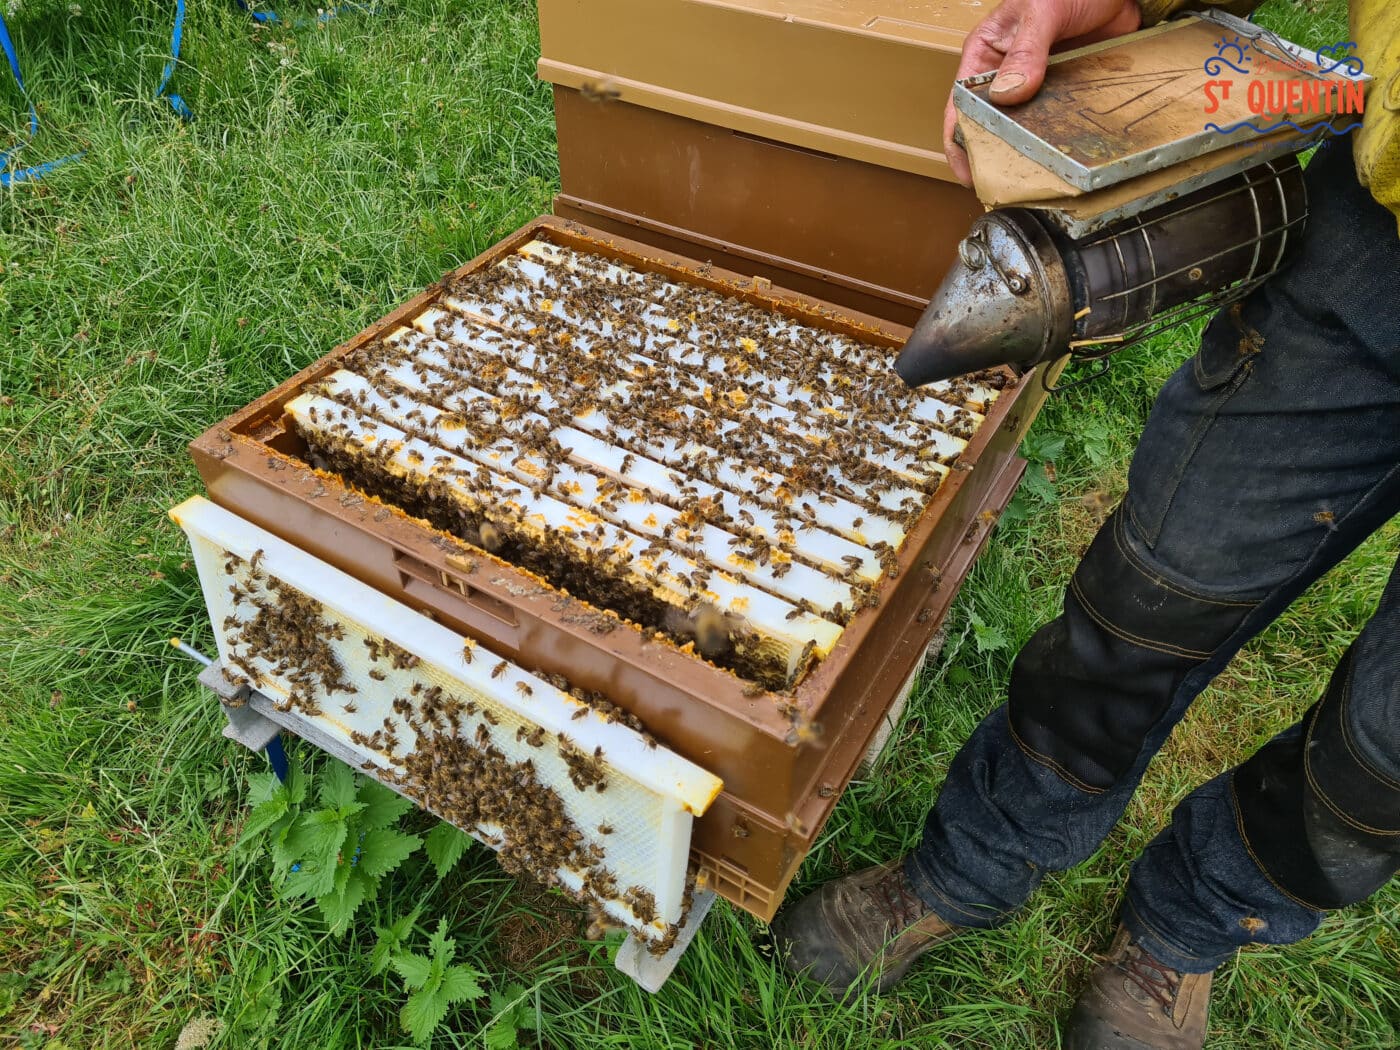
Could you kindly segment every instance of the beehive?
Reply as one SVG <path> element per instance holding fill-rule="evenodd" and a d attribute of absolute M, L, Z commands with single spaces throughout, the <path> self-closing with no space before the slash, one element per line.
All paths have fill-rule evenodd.
<path fill-rule="evenodd" d="M 359 599 L 338 598 L 338 660 L 359 670 L 352 719 L 325 681 L 265 662 L 252 667 L 288 708 L 360 753 L 366 765 L 402 790 L 422 764 L 516 765 L 547 741 L 554 764 L 537 763 L 542 784 L 571 805 L 593 750 L 560 744 L 559 711 L 620 735 L 592 746 L 687 772 L 667 811 L 699 818 L 671 828 L 709 884 L 755 914 L 768 917 L 923 650 L 1021 469 L 1014 450 L 1031 382 L 1000 371 L 910 394 L 887 368 L 904 330 L 558 220 L 539 219 L 201 437 L 192 447 L 212 500 L 265 539 L 246 538 L 240 558 L 278 546 L 279 585 L 298 595 L 328 572 L 342 581 L 315 599 L 325 608 L 354 582 Z M 509 828 L 472 826 L 470 805 L 458 821 L 535 873 L 602 902 L 615 918 L 645 930 L 644 916 L 588 883 L 659 902 L 649 936 L 663 942 L 683 897 L 676 859 L 646 875 L 593 874 L 582 859 L 511 853 Z M 225 662 L 252 659 L 243 614 L 222 607 L 229 585 L 251 594 L 250 580 L 219 576 L 230 548 L 214 542 L 200 569 Z M 505 734 L 462 716 L 449 734 L 421 706 L 434 687 L 485 710 L 487 690 Z M 357 637 L 391 642 L 428 666 L 428 678 L 399 680 L 410 669 L 365 663 Z M 621 826 L 643 804 L 610 792 L 600 798 L 618 817 L 570 819 Z M 610 777 L 658 786 L 631 766 Z M 368 625 L 363 607 L 391 603 Z M 412 784 L 420 802 L 454 817 Z M 588 834 L 578 848 L 609 846 Z M 473 652 L 467 667 L 447 654 Z"/>

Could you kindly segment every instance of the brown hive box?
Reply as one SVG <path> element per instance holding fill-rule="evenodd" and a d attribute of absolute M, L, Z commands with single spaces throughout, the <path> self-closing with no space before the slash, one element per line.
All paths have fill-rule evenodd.
<path fill-rule="evenodd" d="M 973 193 L 953 181 L 942 152 L 943 107 L 953 82 L 963 38 L 986 9 L 920 0 L 833 3 L 828 0 L 540 0 L 541 77 L 554 85 L 562 188 L 555 213 L 904 324 L 912 324 L 942 278 L 967 227 L 982 210 Z"/>
<path fill-rule="evenodd" d="M 312 469 L 306 444 L 291 424 L 286 406 L 362 348 L 434 307 L 450 280 L 484 270 L 537 241 L 609 259 L 679 283 L 710 289 L 799 323 L 896 351 L 908 332 L 896 325 L 549 216 L 535 221 L 197 439 L 191 449 L 212 501 L 383 593 L 532 671 L 566 676 L 574 685 L 602 694 L 635 716 L 666 747 L 723 780 L 723 792 L 693 827 L 692 857 L 716 891 L 761 918 L 772 917 L 786 887 L 919 661 L 978 550 L 1021 476 L 1016 444 L 1044 395 L 1037 376 L 999 375 L 1001 390 L 955 463 L 913 524 L 890 572 L 879 577 L 876 605 L 852 615 L 832 650 L 783 695 L 754 689 L 751 682 L 630 624 L 599 630 L 599 616 L 527 571 L 352 488 L 333 472 Z"/>

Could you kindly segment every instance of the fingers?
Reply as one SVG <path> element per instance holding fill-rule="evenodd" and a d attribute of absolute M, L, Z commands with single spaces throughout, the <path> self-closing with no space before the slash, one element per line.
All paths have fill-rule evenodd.
<path fill-rule="evenodd" d="M 997 75 L 989 85 L 989 96 L 993 102 L 1003 105 L 1020 103 L 1029 100 L 1039 89 L 1044 79 L 1050 50 L 1063 28 L 1060 24 L 1042 16 L 1036 7 L 1028 7 L 1022 14 L 1014 36 L 999 67 Z"/>
<path fill-rule="evenodd" d="M 1043 85 L 1050 51 L 1068 46 L 1078 46 L 1132 32 L 1140 26 L 1141 16 L 1137 0 L 1005 0 L 966 37 L 956 77 L 960 79 L 997 69 L 997 74 L 989 85 L 989 99 L 1000 105 L 1014 105 L 1030 100 Z M 965 151 L 953 140 L 958 114 L 950 94 L 944 113 L 944 151 L 953 175 L 965 185 L 971 185 L 970 169 Z"/>
<path fill-rule="evenodd" d="M 972 30 L 965 40 L 956 76 L 959 80 L 981 73 L 997 69 L 1003 61 L 1004 51 L 996 45 L 1000 42 L 1013 38 L 1020 8 L 1019 4 L 1013 2 L 1002 4 Z M 958 114 L 950 91 L 945 107 L 943 134 L 945 156 L 953 174 L 963 185 L 972 186 L 972 178 L 966 152 L 953 140 Z"/>

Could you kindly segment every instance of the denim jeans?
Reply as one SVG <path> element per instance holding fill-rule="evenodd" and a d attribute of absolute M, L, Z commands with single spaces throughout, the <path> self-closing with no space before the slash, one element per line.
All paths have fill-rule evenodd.
<path fill-rule="evenodd" d="M 1088 858 L 1118 821 L 1152 758 L 1197 695 L 1245 643 L 1400 509 L 1400 244 L 1395 219 L 1358 184 L 1347 139 L 1319 152 L 1306 172 L 1311 214 L 1299 254 L 1289 267 L 1208 325 L 1196 356 L 1176 371 L 1158 396 L 1130 469 L 1127 496 L 1098 533 L 1069 584 L 1060 617 L 1040 629 L 1017 655 L 1005 704 L 984 719 L 957 756 L 905 871 L 925 903 L 949 922 L 992 926 L 1025 901 L 1047 870 L 1064 870 Z M 1400 574 L 1397 567 L 1373 616 L 1347 651 L 1322 699 L 1299 721 L 1236 768 L 1195 789 L 1133 865 L 1120 918 L 1154 957 L 1183 972 L 1209 972 L 1244 944 L 1294 942 L 1313 931 L 1325 911 L 1365 899 L 1400 869 Z"/>

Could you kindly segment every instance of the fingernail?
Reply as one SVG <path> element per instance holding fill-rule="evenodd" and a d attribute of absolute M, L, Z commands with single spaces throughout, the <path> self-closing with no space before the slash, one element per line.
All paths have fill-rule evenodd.
<path fill-rule="evenodd" d="M 1024 73 L 1014 72 L 999 73 L 991 83 L 989 90 L 991 94 L 1002 94 L 1019 89 L 1027 82 Z"/>

